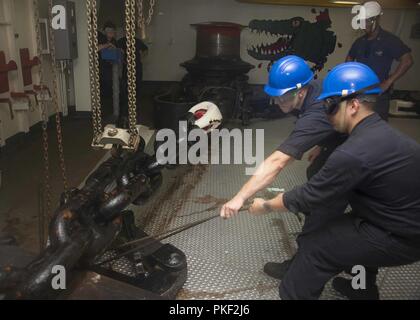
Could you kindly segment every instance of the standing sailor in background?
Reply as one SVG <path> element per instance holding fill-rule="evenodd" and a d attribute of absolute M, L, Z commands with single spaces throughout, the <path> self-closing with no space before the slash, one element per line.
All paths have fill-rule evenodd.
<path fill-rule="evenodd" d="M 113 63 L 110 61 L 104 60 L 101 55 L 102 50 L 110 49 L 114 49 L 117 47 L 116 32 L 116 27 L 114 23 L 110 21 L 104 23 L 103 32 L 98 31 L 98 38 L 99 60 L 100 79 L 101 93 L 101 98 L 111 98 L 113 91 L 113 84 L 112 69 Z"/>
<path fill-rule="evenodd" d="M 390 94 L 393 84 L 407 72 L 413 64 L 413 59 L 411 53 L 411 49 L 404 44 L 397 36 L 381 28 L 380 23 L 380 19 L 383 14 L 382 9 L 379 3 L 375 1 L 368 1 L 363 6 L 366 15 L 365 24 L 365 35 L 357 39 L 353 44 L 346 59 L 346 62 L 356 61 L 368 65 L 378 76 L 381 82 L 381 88 L 383 92 L 378 98 L 375 110 L 384 120 L 388 121 L 388 116 L 390 104 Z M 394 60 L 400 61 L 394 73 L 390 74 L 391 67 Z"/>

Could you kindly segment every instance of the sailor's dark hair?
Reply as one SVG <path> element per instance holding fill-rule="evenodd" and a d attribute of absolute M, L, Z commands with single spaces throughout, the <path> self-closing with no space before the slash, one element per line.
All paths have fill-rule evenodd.
<path fill-rule="evenodd" d="M 106 21 L 103 27 L 103 29 L 110 28 L 114 29 L 115 31 L 116 29 L 116 25 L 111 21 Z"/>
<path fill-rule="evenodd" d="M 355 99 L 359 101 L 362 105 L 370 109 L 373 109 L 377 102 L 378 96 L 377 94 L 368 95 L 366 94 L 360 94 L 348 100 L 350 101 L 353 99 Z"/>

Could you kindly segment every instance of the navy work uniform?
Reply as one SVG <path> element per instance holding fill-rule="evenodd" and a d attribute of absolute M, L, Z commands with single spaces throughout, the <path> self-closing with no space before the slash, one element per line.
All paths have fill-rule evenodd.
<path fill-rule="evenodd" d="M 376 38 L 368 41 L 367 34 L 357 39 L 353 44 L 349 52 L 348 56 L 357 62 L 365 64 L 371 68 L 378 76 L 380 81 L 382 82 L 388 78 L 394 60 L 398 60 L 405 54 L 411 52 L 411 49 L 407 46 L 395 35 L 380 28 L 379 32 Z M 390 96 L 390 92 L 388 91 L 379 96 L 375 110 L 383 119 L 387 121 L 388 117 Z"/>
<path fill-rule="evenodd" d="M 321 153 L 311 165 L 308 169 L 307 173 L 308 179 L 321 169 L 328 157 L 334 150 L 339 145 L 345 140 L 346 136 L 337 133 L 332 126 L 327 117 L 323 101 L 317 99 L 323 89 L 320 81 L 314 80 L 308 84 L 308 92 L 303 105 L 300 110 L 294 129 L 287 139 L 276 149 L 292 157 L 297 160 L 301 160 L 304 154 L 318 144 L 323 149 Z M 302 233 L 310 232 L 320 226 L 325 219 L 330 219 L 329 212 L 335 217 L 338 210 L 344 212 L 346 205 L 346 201 L 337 201 L 335 205 L 328 208 L 320 208 L 324 213 L 323 215 L 311 214 L 306 216 L 305 222 Z"/>
<path fill-rule="evenodd" d="M 112 70 L 112 62 L 104 60 L 99 53 L 99 67 L 100 75 L 101 97 L 112 97 Z M 109 42 L 107 38 L 102 32 L 98 31 L 98 44 L 100 45 L 110 43 L 116 47 L 117 43 L 116 39 L 113 39 Z"/>
<path fill-rule="evenodd" d="M 299 238 L 299 249 L 289 269 L 280 285 L 280 298 L 285 299 L 318 299 L 325 285 L 333 276 L 358 264 L 369 268 L 395 266 L 412 263 L 420 260 L 420 145 L 410 138 L 395 130 L 374 113 L 363 120 L 355 127 L 346 141 L 333 152 L 322 169 L 307 183 L 284 194 L 284 203 L 287 209 L 295 213 L 300 212 L 323 213 L 316 209 L 334 201 L 336 197 L 346 196 L 353 210 L 351 214 L 342 214 L 314 232 L 305 234 Z"/>

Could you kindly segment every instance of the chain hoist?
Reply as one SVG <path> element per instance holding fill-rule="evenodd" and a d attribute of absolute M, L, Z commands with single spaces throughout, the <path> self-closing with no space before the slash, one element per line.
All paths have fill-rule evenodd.
<path fill-rule="evenodd" d="M 137 116 L 136 107 L 137 103 L 136 98 L 136 83 L 137 79 L 136 70 L 136 57 L 135 34 L 136 29 L 135 16 L 135 0 L 126 0 L 125 15 L 126 32 L 127 46 L 127 69 L 128 91 L 128 106 L 129 120 L 130 146 L 138 144 L 137 138 L 138 140 L 137 123 Z"/>
<path fill-rule="evenodd" d="M 135 44 L 136 20 L 136 0 L 125 0 L 125 18 L 127 49 L 128 112 L 128 129 L 117 128 L 113 125 L 106 125 L 103 131 L 102 124 L 99 65 L 98 32 L 97 11 L 96 0 L 86 0 L 88 27 L 88 41 L 90 82 L 93 128 L 94 136 L 92 146 L 96 148 L 111 149 L 114 145 L 118 145 L 125 149 L 133 151 L 137 149 L 140 139 L 137 123 L 136 81 L 136 48 Z"/>
<path fill-rule="evenodd" d="M 99 70 L 99 65 L 98 42 L 97 38 L 98 34 L 97 27 L 97 5 L 96 0 L 87 0 L 86 3 L 88 26 L 88 42 L 89 64 L 91 99 L 93 129 L 94 135 L 92 145 L 100 148 L 99 142 L 102 134 L 102 118 L 100 104 Z"/>

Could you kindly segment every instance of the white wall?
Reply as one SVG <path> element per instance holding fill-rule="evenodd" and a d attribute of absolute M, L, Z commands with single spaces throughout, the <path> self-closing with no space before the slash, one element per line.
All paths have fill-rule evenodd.
<path fill-rule="evenodd" d="M 399 81 L 397 83 L 395 87 L 396 89 L 407 90 L 416 90 L 420 91 L 420 83 L 419 79 L 420 71 L 420 39 L 410 39 L 410 35 L 413 24 L 420 22 L 420 10 L 406 10 L 404 13 L 400 14 L 397 20 L 402 18 L 402 26 L 401 33 L 397 35 L 412 49 L 412 54 L 415 60 L 415 64 L 403 78 Z M 395 30 L 398 30 L 398 22 L 395 25 Z"/>
<path fill-rule="evenodd" d="M 86 6 L 86 0 L 75 0 L 76 12 L 76 20 L 78 51 L 78 58 L 73 61 L 75 98 L 76 110 L 79 111 L 91 111 L 90 89 L 88 45 L 87 27 Z"/>
<path fill-rule="evenodd" d="M 145 80 L 179 80 L 186 71 L 178 65 L 193 57 L 195 53 L 195 30 L 189 25 L 193 23 L 211 21 L 221 21 L 234 22 L 246 25 L 253 19 L 284 19 L 299 16 L 314 22 L 316 14 L 311 13 L 311 7 L 294 6 L 262 5 L 240 3 L 233 0 L 183 0 L 179 1 L 167 0 L 158 0 L 157 14 L 152 24 L 150 50 L 149 55 L 145 61 Z M 338 49 L 330 56 L 325 69 L 321 76 L 335 65 L 344 61 L 346 55 L 353 41 L 358 37 L 359 33 L 351 29 L 351 10 L 346 8 L 329 8 L 330 16 L 333 23 L 332 28 L 338 36 L 338 42 L 342 43 L 343 47 Z M 418 11 L 407 11 L 401 37 L 413 50 L 413 55 L 420 58 L 420 40 L 409 39 L 411 26 L 415 21 L 419 21 Z M 415 80 L 420 71 L 420 60 L 414 68 L 397 84 L 397 88 L 409 90 L 420 90 L 420 82 Z M 402 11 L 396 10 L 386 10 L 383 19 L 383 27 L 392 32 L 396 31 Z M 246 49 L 252 38 L 249 31 L 244 30 L 242 37 L 242 58 L 247 61 L 257 66 L 260 62 L 248 56 Z M 267 75 L 266 68 L 250 71 L 250 79 L 252 83 L 264 83 Z"/>
<path fill-rule="evenodd" d="M 13 59 L 17 64 L 19 69 L 8 73 L 9 77 L 10 91 L 22 92 L 33 88 L 23 86 L 23 78 L 19 50 L 24 47 L 29 49 L 31 59 L 36 53 L 35 22 L 33 12 L 33 0 L 0 0 L 1 20 L 11 24 L 5 25 L 0 25 L 0 50 L 5 52 L 7 62 Z M 35 107 L 35 100 L 31 97 L 34 108 L 32 110 L 15 112 L 15 118 L 11 120 L 8 104 L 1 104 L 0 109 L 1 130 L 2 134 L 0 144 L 4 143 L 4 140 L 20 132 L 24 132 L 28 131 L 29 127 L 35 124 L 41 120 L 41 113 L 40 109 Z M 51 60 L 49 56 L 45 56 L 44 73 L 44 83 L 53 91 L 51 65 Z M 40 17 L 45 19 L 48 15 L 47 6 L 47 0 L 40 0 Z M 32 78 L 34 84 L 39 84 L 38 74 L 37 76 L 39 66 L 32 69 Z M 47 114 L 50 115 L 54 112 L 53 108 L 50 106 Z M 1 97 L 8 98 L 10 93 L 3 93 Z"/>

